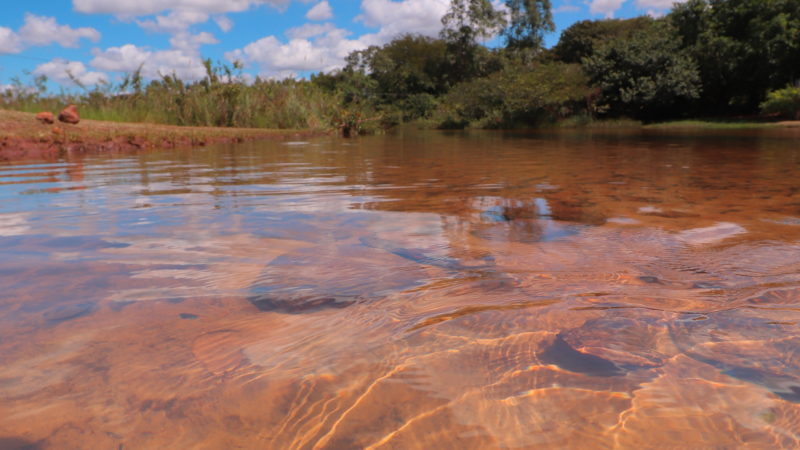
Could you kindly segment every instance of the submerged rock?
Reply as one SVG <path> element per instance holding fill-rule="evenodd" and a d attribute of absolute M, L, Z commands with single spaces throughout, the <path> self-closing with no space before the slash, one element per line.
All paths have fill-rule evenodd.
<path fill-rule="evenodd" d="M 611 361 L 591 354 L 578 351 L 565 341 L 561 335 L 557 335 L 552 344 L 540 355 L 540 359 L 546 363 L 553 364 L 563 369 L 571 372 L 580 373 L 591 376 L 606 377 L 624 375 L 623 371 L 615 364 Z"/>
<path fill-rule="evenodd" d="M 64 109 L 59 115 L 58 119 L 62 122 L 70 124 L 78 124 L 80 121 L 80 117 L 76 105 L 70 105 Z"/>
<path fill-rule="evenodd" d="M 252 297 L 248 299 L 255 307 L 264 312 L 276 312 L 288 314 L 301 314 L 319 311 L 325 309 L 341 309 L 355 304 L 359 298 L 352 296 L 322 296 L 308 295 L 304 296 L 294 295 L 269 294 Z"/>
<path fill-rule="evenodd" d="M 95 309 L 95 303 L 82 303 L 80 304 L 60 306 L 48 311 L 44 315 L 44 319 L 51 325 L 56 325 L 68 321 L 80 318 L 91 314 Z"/>

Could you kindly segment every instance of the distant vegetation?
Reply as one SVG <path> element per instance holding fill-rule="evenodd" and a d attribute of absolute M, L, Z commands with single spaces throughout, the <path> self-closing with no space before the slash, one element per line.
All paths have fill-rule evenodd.
<path fill-rule="evenodd" d="M 250 84 L 239 81 L 239 65 L 217 67 L 206 61 L 207 76 L 200 81 L 187 83 L 173 76 L 165 76 L 161 79 L 145 82 L 139 72 L 128 75 L 119 85 L 100 85 L 76 94 L 63 93 L 55 96 L 48 95 L 45 87 L 46 79 L 38 76 L 34 81 L 34 86 L 25 86 L 18 82 L 18 86 L 0 97 L 0 104 L 7 108 L 30 112 L 45 110 L 57 112 L 67 103 L 78 104 L 82 118 L 123 122 L 145 122 L 174 125 L 294 129 L 330 127 L 341 103 L 337 96 L 312 83 L 290 79 L 279 81 L 257 79 Z"/>
<path fill-rule="evenodd" d="M 490 0 L 452 0 L 449 12 L 442 18 L 444 29 L 438 38 L 409 35 L 349 55 L 343 70 L 313 75 L 309 80 L 261 80 L 246 84 L 239 75 L 240 65 L 214 67 L 209 60 L 205 80 L 187 83 L 169 75 L 146 83 L 137 72 L 115 86 L 101 86 L 76 94 L 47 95 L 43 79 L 37 79 L 32 87 L 19 86 L 0 97 L 0 106 L 28 111 L 55 110 L 66 102 L 78 103 L 85 118 L 187 125 L 283 128 L 340 128 L 346 133 L 360 133 L 414 121 L 441 128 L 481 127 L 486 128 L 530 127 L 551 124 L 583 125 L 599 119 L 620 123 L 762 115 L 795 119 L 800 113 L 800 0 L 691 0 L 677 5 L 663 18 L 581 21 L 566 29 L 553 49 L 543 48 L 544 36 L 554 30 L 550 0 L 506 0 L 507 15 L 494 8 Z M 500 36 L 504 45 L 488 49 L 482 42 Z"/>

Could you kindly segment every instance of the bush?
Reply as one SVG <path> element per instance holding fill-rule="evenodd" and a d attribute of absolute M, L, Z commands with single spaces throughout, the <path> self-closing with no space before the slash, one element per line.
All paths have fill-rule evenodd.
<path fill-rule="evenodd" d="M 559 119 L 585 110 L 590 91 L 587 78 L 579 65 L 558 63 L 540 63 L 531 68 L 513 65 L 490 76 L 459 84 L 443 99 L 439 113 L 443 126 L 452 127 L 470 122 L 473 126 L 487 128 L 503 128 L 533 126 Z"/>
<path fill-rule="evenodd" d="M 761 109 L 764 114 L 776 114 L 791 119 L 800 120 L 800 86 L 791 86 L 768 93 L 767 98 L 761 105 Z"/>
<path fill-rule="evenodd" d="M 673 28 L 662 22 L 654 22 L 650 27 L 636 31 L 626 38 L 620 38 L 607 42 L 598 48 L 592 56 L 583 59 L 583 65 L 593 85 L 600 89 L 603 104 L 608 105 L 612 116 L 629 115 L 636 118 L 645 119 L 681 116 L 682 106 L 692 100 L 699 98 L 701 91 L 700 78 L 696 62 L 684 51 L 679 48 L 679 40 Z"/>

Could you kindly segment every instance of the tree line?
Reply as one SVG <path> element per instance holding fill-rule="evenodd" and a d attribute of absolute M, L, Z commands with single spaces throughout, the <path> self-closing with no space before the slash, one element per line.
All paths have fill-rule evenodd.
<path fill-rule="evenodd" d="M 391 123 L 420 119 L 431 120 L 440 127 L 502 127 L 529 126 L 566 119 L 627 118 L 650 121 L 700 117 L 752 116 L 763 113 L 796 119 L 800 106 L 800 0 L 692 0 L 676 5 L 662 18 L 584 20 L 565 29 L 555 47 L 544 49 L 544 35 L 554 30 L 550 0 L 506 0 L 507 14 L 495 9 L 489 0 L 452 0 L 448 13 L 443 18 L 443 30 L 438 38 L 409 35 L 349 55 L 346 68 L 336 73 L 315 75 L 311 80 L 329 89 L 344 92 L 344 104 L 363 108 Z M 482 41 L 494 36 L 502 37 L 503 45 L 488 49 Z"/>
<path fill-rule="evenodd" d="M 386 44 L 350 53 L 342 70 L 316 74 L 305 80 L 256 80 L 253 84 L 240 81 L 241 65 L 215 66 L 206 61 L 207 78 L 194 82 L 184 82 L 171 75 L 145 83 L 138 72 L 130 75 L 118 86 L 88 89 L 82 94 L 47 95 L 41 77 L 34 89 L 18 89 L 0 95 L 0 106 L 34 111 L 48 105 L 66 101 L 81 104 L 87 118 L 127 121 L 144 121 L 185 125 L 287 128 L 340 128 L 351 134 L 417 120 L 439 128 L 479 127 L 484 128 L 528 127 L 561 122 L 580 124 L 599 119 L 627 118 L 644 121 L 764 115 L 800 119 L 800 0 L 690 0 L 676 5 L 664 16 L 579 21 L 562 32 L 556 46 L 545 48 L 544 37 L 555 30 L 550 0 L 506 0 L 500 10 L 489 0 L 452 0 L 437 38 L 405 34 Z M 502 43 L 488 48 L 485 42 Z"/>

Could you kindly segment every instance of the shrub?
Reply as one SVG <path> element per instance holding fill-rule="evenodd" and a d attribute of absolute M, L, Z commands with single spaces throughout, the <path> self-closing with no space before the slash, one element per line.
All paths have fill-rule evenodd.
<path fill-rule="evenodd" d="M 444 126 L 452 127 L 458 124 L 470 123 L 474 126 L 489 128 L 502 128 L 538 125 L 545 122 L 550 122 L 585 110 L 590 91 L 587 78 L 578 64 L 542 63 L 530 67 L 511 66 L 490 76 L 459 84 L 442 100 L 439 115 Z"/>
<path fill-rule="evenodd" d="M 776 114 L 788 118 L 796 120 L 800 120 L 800 86 L 791 86 L 768 93 L 767 98 L 761 105 L 761 109 L 764 114 Z"/>

